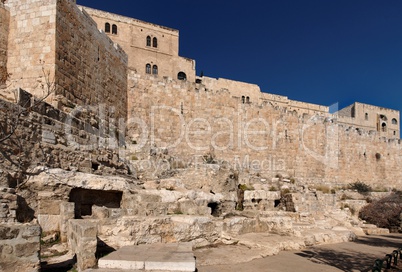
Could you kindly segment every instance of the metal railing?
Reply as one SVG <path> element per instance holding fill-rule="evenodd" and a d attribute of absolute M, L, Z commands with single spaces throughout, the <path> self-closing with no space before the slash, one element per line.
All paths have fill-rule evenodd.
<path fill-rule="evenodd" d="M 385 264 L 386 265 L 385 269 L 390 269 L 392 264 L 395 268 L 398 264 L 398 258 L 401 259 L 402 255 L 402 248 L 398 248 L 400 249 L 395 250 L 390 254 L 386 254 L 384 258 L 380 259 L 376 259 L 374 264 L 372 268 L 372 272 L 381 272 L 384 265 Z M 399 258 L 398 256 L 399 254 Z"/>

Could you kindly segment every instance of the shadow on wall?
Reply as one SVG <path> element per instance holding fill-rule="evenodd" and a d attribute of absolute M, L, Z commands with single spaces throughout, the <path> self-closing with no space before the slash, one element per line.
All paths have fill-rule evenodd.
<path fill-rule="evenodd" d="M 25 199 L 26 198 L 20 197 L 22 196 L 17 196 L 17 204 L 16 217 L 18 222 L 23 223 L 31 222 L 34 218 L 35 211 L 31 208 L 29 206 Z"/>
<path fill-rule="evenodd" d="M 104 206 L 108 208 L 120 208 L 122 197 L 123 192 L 119 191 L 108 191 L 85 189 L 79 188 L 75 188 L 71 190 L 69 198 L 69 202 L 75 202 L 75 219 L 80 219 L 84 216 L 88 216 L 92 215 L 92 206 L 95 205 L 100 207 Z"/>

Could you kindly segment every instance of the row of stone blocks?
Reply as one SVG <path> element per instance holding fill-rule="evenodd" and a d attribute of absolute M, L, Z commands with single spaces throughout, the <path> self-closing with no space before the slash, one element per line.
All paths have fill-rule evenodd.
<path fill-rule="evenodd" d="M 99 268 L 108 269 L 136 270 L 151 271 L 190 271 L 194 272 L 196 268 L 195 258 L 192 251 L 192 247 L 191 243 L 180 243 L 178 244 L 157 244 L 130 246 L 124 247 L 99 260 L 98 264 Z"/>
<path fill-rule="evenodd" d="M 17 195 L 15 194 L 15 190 L 11 188 L 6 188 L 0 187 L 0 223 L 12 223 L 16 221 L 17 199 Z"/>

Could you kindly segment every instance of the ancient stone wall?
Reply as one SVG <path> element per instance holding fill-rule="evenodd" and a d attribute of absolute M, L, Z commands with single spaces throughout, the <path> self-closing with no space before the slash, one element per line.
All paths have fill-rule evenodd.
<path fill-rule="evenodd" d="M 38 271 L 40 267 L 39 255 L 40 247 L 40 238 L 41 230 L 39 225 L 35 224 L 0 224 L 0 248 L 2 253 L 0 257 L 0 270 L 5 272 L 20 271 Z"/>
<path fill-rule="evenodd" d="M 322 108 L 322 114 L 315 115 L 294 111 L 291 106 L 283 107 L 262 101 L 258 102 L 244 103 L 228 89 L 210 89 L 211 84 L 193 84 L 168 80 L 160 80 L 145 78 L 132 73 L 129 78 L 130 86 L 134 86 L 129 92 L 129 117 L 132 117 L 128 123 L 132 154 L 136 159 L 145 160 L 149 157 L 151 147 L 166 148 L 173 157 L 177 156 L 192 164 L 203 161 L 210 154 L 218 160 L 230 161 L 230 167 L 251 175 L 260 175 L 262 179 L 270 179 L 279 174 L 292 177 L 304 182 L 340 184 L 359 181 L 400 187 L 401 175 L 398 170 L 400 162 L 400 145 L 398 140 L 387 140 L 377 133 L 340 124 Z"/>
<path fill-rule="evenodd" d="M 56 0 L 10 0 L 4 4 L 10 9 L 10 28 L 8 42 L 8 58 L 7 67 L 8 71 L 11 75 L 9 83 L 13 89 L 19 87 L 23 88 L 41 98 L 47 90 L 44 77 L 47 74 L 49 79 L 54 79 L 55 63 L 55 38 L 56 16 Z M 10 99 L 15 98 L 10 95 Z"/>
<path fill-rule="evenodd" d="M 0 187 L 0 268 L 1 271 L 38 271 L 39 267 L 39 261 L 40 239 L 41 230 L 40 226 L 34 223 L 26 224 L 17 223 L 17 195 L 14 189 L 8 188 Z"/>
<path fill-rule="evenodd" d="M 127 67 L 127 56 L 119 46 L 111 41 L 105 34 L 98 31 L 95 23 L 88 14 L 79 10 L 74 1 L 66 0 L 58 1 L 54 0 L 12 1 L 5 2 L 11 13 L 9 43 L 8 72 L 12 74 L 10 81 L 11 88 L 22 88 L 38 97 L 44 97 L 49 91 L 53 94 L 45 100 L 58 108 L 68 112 L 77 106 L 103 106 L 103 118 L 106 123 L 111 120 L 126 119 Z M 8 98 L 15 99 L 11 93 Z"/>
<path fill-rule="evenodd" d="M 106 122 L 108 122 L 112 119 L 117 121 L 120 119 L 124 121 L 126 117 L 127 103 L 126 105 L 127 89 L 127 56 L 123 50 L 116 44 L 111 41 L 104 33 L 98 31 L 96 24 L 85 11 L 80 11 L 74 2 L 64 0 L 58 2 L 56 14 L 57 23 L 55 28 L 56 50 L 55 64 L 57 65 L 56 76 L 56 81 L 57 85 L 63 88 L 58 89 L 56 95 L 61 97 L 59 101 L 65 111 L 73 110 L 74 105 L 85 106 L 103 107 L 103 116 L 98 116 Z"/>
<path fill-rule="evenodd" d="M 11 188 L 8 188 L 0 187 L 0 223 L 13 223 L 16 221 L 17 201 L 17 195 L 15 194 L 15 190 Z"/>
<path fill-rule="evenodd" d="M 6 187 L 16 187 L 18 183 L 22 181 L 22 174 L 33 171 L 37 167 L 61 168 L 68 170 L 108 174 L 116 173 L 120 171 L 127 173 L 127 168 L 119 158 L 119 148 L 124 141 L 124 137 L 114 131 L 109 133 L 109 129 L 99 122 L 98 116 L 99 112 L 84 112 L 68 114 L 55 108 L 44 102 L 36 104 L 29 93 L 19 90 L 19 105 L 0 100 L 0 119 L 3 124 L 7 124 L 6 128 L 2 131 L 1 138 L 5 137 L 15 129 L 10 138 L 0 143 L 2 154 L 0 161 L 2 167 L 0 175 L 0 183 Z"/>
<path fill-rule="evenodd" d="M 8 73 L 7 72 L 7 51 L 8 43 L 9 21 L 9 11 L 5 8 L 3 3 L 0 3 L 0 23 L 1 27 L 0 32 L 0 87 L 4 84 L 7 78 Z"/>

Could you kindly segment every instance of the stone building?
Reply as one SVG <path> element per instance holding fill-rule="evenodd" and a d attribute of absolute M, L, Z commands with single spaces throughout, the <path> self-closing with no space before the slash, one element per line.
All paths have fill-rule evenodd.
<path fill-rule="evenodd" d="M 342 123 L 357 126 L 369 131 L 372 130 L 378 132 L 380 136 L 392 139 L 400 139 L 400 133 L 399 124 L 400 116 L 399 111 L 366 104 L 356 102 L 342 109 L 336 113 Z"/>
<path fill-rule="evenodd" d="M 27 0 L 19 1 L 9 0 L 1 8 L 1 12 L 8 15 L 0 18 L 7 20 L 9 14 L 9 28 L 1 28 L 1 37 L 7 36 L 8 46 L 3 45 L 4 39 L 0 40 L 0 49 L 7 48 L 7 60 L 6 73 L 10 75 L 7 82 L 8 89 L 1 91 L 1 95 L 10 100 L 15 99 L 12 90 L 20 87 L 38 97 L 43 97 L 51 87 L 52 95 L 45 100 L 56 108 L 69 112 L 77 106 L 96 106 L 103 104 L 107 110 L 113 107 L 115 112 L 107 112 L 106 116 L 116 118 L 125 118 L 127 107 L 126 103 L 127 83 L 127 55 L 121 48 L 98 29 L 96 24 L 93 20 L 85 11 L 78 8 L 74 1 L 40 0 L 29 1 Z"/>
<path fill-rule="evenodd" d="M 127 17 L 89 8 L 83 7 L 88 14 L 97 22 L 98 28 L 103 30 L 110 38 L 121 46 L 128 55 L 128 68 L 142 75 L 152 75 L 158 77 L 167 76 L 179 80 L 187 80 L 193 82 L 195 81 L 195 61 L 190 59 L 179 56 L 179 31 L 177 30 Z"/>

